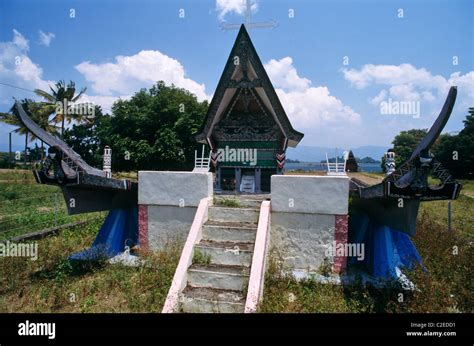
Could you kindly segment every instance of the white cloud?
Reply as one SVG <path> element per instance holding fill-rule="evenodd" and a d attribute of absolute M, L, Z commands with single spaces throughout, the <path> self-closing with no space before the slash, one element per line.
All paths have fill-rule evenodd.
<path fill-rule="evenodd" d="M 467 108 L 474 104 L 474 70 L 463 74 L 459 72 L 452 73 L 449 77 L 434 74 L 425 68 L 418 68 L 410 64 L 390 65 L 379 65 L 367 64 L 358 69 L 342 69 L 343 75 L 356 89 L 367 89 L 371 86 L 370 92 L 378 87 L 382 88 L 374 96 L 369 98 L 368 102 L 375 107 L 374 111 L 377 116 L 369 127 L 372 131 L 371 138 L 382 143 L 384 138 L 393 138 L 399 131 L 414 128 L 430 128 L 440 111 L 449 89 L 452 85 L 458 87 L 458 95 L 456 101 L 455 108 L 451 117 L 450 127 L 457 123 L 455 128 L 459 128 L 462 119 L 464 119 Z M 420 118 L 414 119 L 410 116 L 388 116 L 380 114 L 381 102 L 390 100 L 395 101 L 418 101 L 420 105 Z"/>
<path fill-rule="evenodd" d="M 306 145 L 350 145 L 350 142 L 353 138 L 354 126 L 361 124 L 361 118 L 359 114 L 336 97 L 330 94 L 329 89 L 325 86 L 311 86 L 311 80 L 299 76 L 296 69 L 293 65 L 293 61 L 290 57 L 286 57 L 279 60 L 271 60 L 265 64 L 265 68 L 288 115 L 293 125 L 296 129 L 306 133 L 305 141 Z"/>
<path fill-rule="evenodd" d="M 115 61 L 111 63 L 95 64 L 88 61 L 82 62 L 74 67 L 85 77 L 88 82 L 92 83 L 92 90 L 96 93 L 103 96 L 125 95 L 129 95 L 144 87 L 150 87 L 158 81 L 162 80 L 168 84 L 173 84 L 179 87 L 184 88 L 195 94 L 200 101 L 211 98 L 205 93 L 205 85 L 197 83 L 193 80 L 186 77 L 184 68 L 179 61 L 168 56 L 156 50 L 143 50 L 136 54 L 131 56 L 116 56 Z"/>
<path fill-rule="evenodd" d="M 49 47 L 51 43 L 51 41 L 55 38 L 55 34 L 53 33 L 46 33 L 41 30 L 39 30 L 39 43 L 44 46 Z"/>
<path fill-rule="evenodd" d="M 387 91 L 384 89 L 382 89 L 377 96 L 373 97 L 370 101 L 373 105 L 378 105 L 385 99 L 387 95 Z"/>
<path fill-rule="evenodd" d="M 13 31 L 14 35 L 12 43 L 20 49 L 26 51 L 29 49 L 29 45 L 28 41 L 20 32 L 15 29 L 13 29 Z"/>
<path fill-rule="evenodd" d="M 286 57 L 279 60 L 273 59 L 266 63 L 265 68 L 269 76 L 271 76 L 272 82 L 279 87 L 286 90 L 299 91 L 303 91 L 309 88 L 312 82 L 308 79 L 299 77 L 297 72 L 293 65 L 293 61 L 291 57 Z"/>
<path fill-rule="evenodd" d="M 234 13 L 238 15 L 243 15 L 246 10 L 246 0 L 216 0 L 216 10 L 218 13 L 218 18 L 222 21 L 226 15 L 230 13 Z M 251 12 L 254 13 L 258 11 L 258 5 L 256 1 L 251 2 Z"/>
<path fill-rule="evenodd" d="M 0 80 L 4 83 L 31 90 L 37 88 L 49 90 L 48 86 L 52 81 L 43 80 L 43 71 L 41 67 L 32 61 L 28 55 L 29 46 L 28 41 L 19 31 L 13 28 L 13 37 L 11 41 L 0 42 Z M 34 93 L 8 87 L 4 86 L 0 86 L 1 93 L 0 103 L 4 105 L 8 108 L 12 105 L 13 97 L 19 99 L 27 97 L 35 99 L 36 97 Z"/>
<path fill-rule="evenodd" d="M 434 75 L 425 68 L 417 68 L 411 64 L 391 65 L 378 65 L 368 64 L 359 69 L 342 69 L 344 76 L 356 89 L 363 89 L 373 85 L 379 85 L 388 86 L 388 92 L 384 90 L 370 100 L 374 105 L 388 97 L 400 100 L 413 101 L 423 101 L 432 102 L 439 99 L 444 100 L 450 87 L 454 85 L 458 86 L 458 92 L 463 103 L 466 102 L 474 102 L 474 70 L 463 75 L 459 72 L 452 73 L 448 79 L 440 75 Z"/>

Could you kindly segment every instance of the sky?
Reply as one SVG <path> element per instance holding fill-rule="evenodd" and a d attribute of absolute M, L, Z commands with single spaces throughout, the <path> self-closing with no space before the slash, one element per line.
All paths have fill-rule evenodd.
<path fill-rule="evenodd" d="M 251 29 L 250 36 L 294 128 L 306 134 L 300 145 L 348 148 L 368 145 L 389 146 L 395 135 L 403 130 L 430 127 L 440 110 L 451 85 L 458 86 L 458 98 L 445 132 L 460 131 L 469 106 L 474 106 L 474 2 L 469 0 L 414 0 L 410 1 L 342 0 L 251 0 L 251 22 L 276 21 L 278 27 Z M 141 88 L 150 88 L 158 79 L 188 89 L 200 100 L 211 99 L 237 34 L 236 30 L 221 30 L 219 22 L 240 23 L 245 21 L 245 0 L 80 0 L 75 1 L 61 0 L 1 0 L 0 5 L 0 112 L 7 112 L 15 99 L 29 98 L 40 100 L 31 90 L 38 88 L 47 90 L 57 80 L 75 81 L 77 87 L 88 87 L 82 100 L 98 104 L 107 112 L 117 98 L 128 99 Z M 8 133 L 15 128 L 0 123 L 0 150 L 8 150 Z M 25 139 L 14 133 L 13 138 L 14 148 L 20 148 Z"/>

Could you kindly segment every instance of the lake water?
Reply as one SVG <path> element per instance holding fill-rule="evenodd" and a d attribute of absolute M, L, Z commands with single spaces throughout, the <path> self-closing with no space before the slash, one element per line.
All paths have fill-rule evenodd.
<path fill-rule="evenodd" d="M 294 170 L 313 171 L 327 171 L 325 164 L 314 162 L 302 162 L 298 163 L 285 163 L 285 170 L 290 171 Z M 382 172 L 380 163 L 359 163 L 359 172 Z"/>

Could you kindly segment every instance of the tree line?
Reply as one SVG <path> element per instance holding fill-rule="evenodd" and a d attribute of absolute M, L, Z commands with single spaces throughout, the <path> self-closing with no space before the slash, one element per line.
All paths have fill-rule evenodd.
<path fill-rule="evenodd" d="M 96 167 L 101 167 L 103 150 L 107 144 L 112 150 L 112 164 L 114 171 L 159 170 L 191 170 L 194 165 L 194 151 L 198 146 L 192 136 L 201 128 L 209 105 L 207 101 L 199 102 L 195 95 L 184 89 L 166 85 L 162 80 L 148 89 L 141 89 L 128 100 L 119 99 L 112 107 L 111 114 L 104 114 L 99 106 L 95 106 L 93 118 L 77 112 L 58 107 L 58 102 L 68 101 L 76 104 L 87 89 L 76 92 L 75 82 L 58 81 L 48 92 L 38 89 L 34 92 L 44 100 L 39 102 L 28 99 L 20 100 L 25 110 L 38 125 L 53 135 L 60 137 L 90 164 Z M 457 134 L 442 134 L 435 143 L 432 150 L 438 160 L 458 178 L 473 178 L 474 156 L 474 108 L 469 108 L 464 124 L 464 128 Z M 427 133 L 427 129 L 413 129 L 399 133 L 392 142 L 398 167 L 407 160 L 416 146 Z M 13 106 L 9 113 L 0 113 L 0 121 L 17 127 L 15 132 L 28 136 L 25 145 L 25 152 L 28 141 L 36 139 L 19 121 L 15 114 L 16 110 Z M 30 150 L 34 157 L 42 156 L 39 147 Z M 382 168 L 384 168 L 384 158 L 382 158 Z M 73 125 L 67 128 L 65 123 Z"/>
<path fill-rule="evenodd" d="M 93 117 L 72 111 L 61 110 L 57 105 L 65 100 L 76 104 L 85 91 L 85 87 L 76 95 L 74 82 L 67 84 L 61 81 L 51 88 L 51 93 L 36 89 L 35 93 L 45 99 L 41 102 L 25 99 L 20 101 L 28 115 L 42 128 L 53 135 L 60 137 L 88 163 L 101 168 L 103 149 L 107 144 L 112 150 L 112 166 L 115 171 L 148 170 L 191 170 L 194 166 L 194 150 L 198 147 L 193 137 L 203 123 L 208 106 L 208 101 L 199 102 L 195 95 L 184 89 L 166 85 L 161 81 L 148 89 L 141 89 L 128 100 L 119 100 L 114 103 L 110 114 L 104 114 L 99 106 L 94 107 Z M 13 105 L 9 113 L 0 113 L 0 121 L 17 127 L 15 133 L 28 136 L 25 142 L 25 153 L 27 149 L 27 143 L 37 139 L 21 123 L 16 115 L 16 109 Z M 32 153 L 36 152 L 36 148 L 27 150 Z M 65 122 L 73 126 L 65 128 Z"/>
<path fill-rule="evenodd" d="M 456 178 L 474 179 L 474 107 L 470 107 L 467 115 L 464 121 L 464 127 L 458 134 L 441 134 L 431 149 L 437 160 L 441 162 L 453 175 Z M 408 160 L 412 152 L 418 144 L 427 133 L 429 129 L 411 129 L 413 130 L 403 131 L 397 135 L 392 142 L 395 155 L 395 162 L 397 166 Z M 385 169 L 384 165 L 385 159 L 382 157 L 382 168 Z"/>

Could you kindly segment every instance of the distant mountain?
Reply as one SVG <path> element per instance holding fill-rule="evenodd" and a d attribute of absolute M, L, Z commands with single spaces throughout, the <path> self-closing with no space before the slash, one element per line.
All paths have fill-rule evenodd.
<path fill-rule="evenodd" d="M 336 156 L 336 148 L 332 147 L 301 146 L 297 146 L 296 148 L 288 148 L 287 153 L 287 159 L 298 160 L 304 162 L 319 162 L 326 159 L 326 152 L 329 158 Z M 375 160 L 379 161 L 389 147 L 377 146 L 360 146 L 362 147 L 350 148 L 337 148 L 337 155 L 342 156 L 343 151 L 347 150 L 352 149 L 354 156 L 361 158 L 369 157 Z"/>

